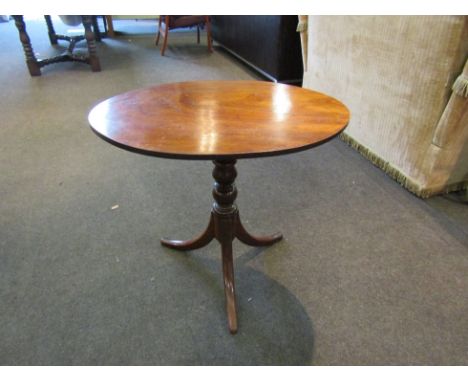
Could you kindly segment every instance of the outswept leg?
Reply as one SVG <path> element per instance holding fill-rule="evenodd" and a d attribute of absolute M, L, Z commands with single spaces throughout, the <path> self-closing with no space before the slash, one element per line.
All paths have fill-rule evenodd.
<path fill-rule="evenodd" d="M 235 232 L 235 237 L 245 244 L 252 246 L 268 246 L 274 244 L 282 239 L 282 234 L 278 232 L 272 235 L 264 236 L 260 237 L 254 236 L 247 232 L 241 222 L 238 212 L 236 217 Z"/>
<path fill-rule="evenodd" d="M 214 238 L 214 223 L 213 214 L 211 214 L 209 223 L 207 227 L 203 233 L 195 239 L 183 241 L 179 240 L 161 239 L 161 244 L 166 247 L 178 250 L 192 250 L 201 248 L 205 246 L 211 242 Z"/>
<path fill-rule="evenodd" d="M 237 331 L 237 317 L 236 300 L 235 291 L 234 272 L 233 265 L 232 244 L 232 240 L 226 240 L 221 243 L 222 253 L 222 261 L 223 275 L 225 296 L 229 330 L 231 334 L 235 334 Z"/>

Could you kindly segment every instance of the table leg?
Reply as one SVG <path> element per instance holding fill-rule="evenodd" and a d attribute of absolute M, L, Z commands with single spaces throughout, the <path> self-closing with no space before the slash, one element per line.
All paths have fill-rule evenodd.
<path fill-rule="evenodd" d="M 52 22 L 51 17 L 50 15 L 44 15 L 48 31 L 49 38 L 50 42 L 52 45 L 56 45 L 58 42 L 57 36 Z"/>
<path fill-rule="evenodd" d="M 226 308 L 229 329 L 232 334 L 236 333 L 238 328 L 237 321 L 237 312 L 235 290 L 234 272 L 233 263 L 232 244 L 232 240 L 226 240 L 221 243 L 222 253 L 222 263 Z"/>
<path fill-rule="evenodd" d="M 91 18 L 95 39 L 97 42 L 101 42 L 102 41 L 101 34 L 99 28 L 98 20 L 96 15 L 92 15 Z"/>
<path fill-rule="evenodd" d="M 161 244 L 172 249 L 185 250 L 190 250 L 200 248 L 208 244 L 215 237 L 221 245 L 223 276 L 229 329 L 232 334 L 237 333 L 237 317 L 234 275 L 232 251 L 232 242 L 236 238 L 248 245 L 255 246 L 265 246 L 270 245 L 282 239 L 282 235 L 279 233 L 269 236 L 261 237 L 255 237 L 248 233 L 241 223 L 237 207 L 234 202 L 237 196 L 237 190 L 234 182 L 237 175 L 235 167 L 236 160 L 219 160 L 214 161 L 215 167 L 213 171 L 213 176 L 215 180 L 213 191 L 214 202 L 209 223 L 207 228 L 197 239 L 185 241 L 161 239 Z"/>
<path fill-rule="evenodd" d="M 173 249 L 182 250 L 191 250 L 201 248 L 205 246 L 211 242 L 214 237 L 214 219 L 212 214 L 207 228 L 201 235 L 194 239 L 185 241 L 179 240 L 161 239 L 161 243 L 165 246 Z"/>
<path fill-rule="evenodd" d="M 235 233 L 235 237 L 245 244 L 252 246 L 268 246 L 274 244 L 282 239 L 282 233 L 276 233 L 272 235 L 264 236 L 260 237 L 258 236 L 254 236 L 247 232 L 241 222 L 239 214 L 237 212 L 236 218 Z"/>
<path fill-rule="evenodd" d="M 20 40 L 22 44 L 26 59 L 27 66 L 31 76 L 40 76 L 41 74 L 40 67 L 36 58 L 32 47 L 30 41 L 30 39 L 26 31 L 26 27 L 22 15 L 16 15 L 12 17 L 15 19 L 15 24 L 19 32 Z"/>
<path fill-rule="evenodd" d="M 85 37 L 87 41 L 88 50 L 89 54 L 89 63 L 93 72 L 97 72 L 101 71 L 100 62 L 96 52 L 96 47 L 94 34 L 92 30 L 92 17 L 88 15 L 83 15 L 82 20 L 85 31 Z"/>
<path fill-rule="evenodd" d="M 115 37 L 115 33 L 113 25 L 113 20 L 111 15 L 106 15 L 105 18 L 107 22 L 107 26 L 108 30 L 107 35 L 112 38 Z"/>

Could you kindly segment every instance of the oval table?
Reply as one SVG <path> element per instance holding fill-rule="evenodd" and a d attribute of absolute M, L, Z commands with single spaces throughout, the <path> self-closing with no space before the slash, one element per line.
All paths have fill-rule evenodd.
<path fill-rule="evenodd" d="M 191 250 L 203 247 L 216 237 L 221 246 L 224 284 L 229 329 L 232 334 L 238 331 L 232 249 L 234 237 L 250 246 L 268 246 L 282 239 L 280 233 L 265 237 L 256 237 L 247 232 L 240 220 L 238 209 L 234 203 L 237 193 L 234 181 L 237 175 L 235 167 L 237 159 L 282 155 L 312 148 L 328 141 L 340 133 L 347 125 L 350 115 L 349 111 L 340 101 L 321 93 L 293 86 L 260 81 L 195 81 L 189 82 L 171 83 L 132 91 L 110 98 L 96 105 L 89 114 L 89 123 L 96 134 L 115 146 L 141 154 L 178 159 L 201 160 L 212 160 L 214 164 L 213 174 L 214 180 L 213 194 L 214 200 L 208 225 L 204 232 L 192 241 L 160 240 L 163 246 L 180 250 Z"/>

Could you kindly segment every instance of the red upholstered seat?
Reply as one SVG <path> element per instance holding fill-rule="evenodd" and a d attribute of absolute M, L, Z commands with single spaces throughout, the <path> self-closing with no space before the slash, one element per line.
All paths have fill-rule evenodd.
<path fill-rule="evenodd" d="M 190 15 L 173 15 L 169 16 L 165 15 L 166 16 L 159 16 L 159 23 L 158 32 L 156 40 L 156 45 L 158 45 L 161 34 L 163 38 L 163 43 L 161 49 L 161 55 L 164 55 L 167 45 L 168 35 L 170 30 L 185 27 L 197 27 L 197 42 L 200 43 L 200 26 L 206 26 L 207 30 L 207 38 L 208 48 L 211 53 L 212 51 L 212 46 L 210 16 Z"/>

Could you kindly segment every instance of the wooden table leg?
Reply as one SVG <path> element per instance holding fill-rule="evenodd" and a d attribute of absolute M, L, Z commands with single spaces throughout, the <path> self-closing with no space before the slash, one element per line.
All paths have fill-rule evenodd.
<path fill-rule="evenodd" d="M 192 250 L 204 247 L 211 242 L 214 237 L 214 219 L 212 214 L 207 228 L 201 235 L 194 239 L 185 241 L 179 240 L 161 239 L 161 244 L 169 248 L 180 250 Z"/>
<path fill-rule="evenodd" d="M 233 334 L 237 333 L 238 328 L 237 321 L 237 311 L 235 291 L 234 269 L 233 266 L 232 240 L 226 240 L 221 243 L 222 255 L 222 265 L 224 286 L 227 316 L 228 320 L 228 325 L 230 333 Z"/>
<path fill-rule="evenodd" d="M 30 41 L 30 39 L 26 31 L 26 27 L 22 15 L 16 15 L 12 17 L 15 19 L 15 24 L 19 32 L 20 40 L 22 44 L 26 59 L 27 66 L 31 76 L 40 76 L 41 74 L 40 67 L 36 58 L 32 47 Z"/>
<path fill-rule="evenodd" d="M 214 202 L 209 223 L 207 228 L 197 239 L 185 241 L 161 239 L 161 244 L 172 249 L 185 250 L 190 250 L 200 248 L 208 244 L 215 237 L 221 245 L 222 255 L 222 265 L 227 314 L 229 330 L 234 335 L 237 331 L 237 316 L 234 275 L 232 246 L 232 242 L 236 237 L 245 244 L 253 246 L 265 246 L 273 244 L 282 239 L 282 235 L 279 233 L 269 236 L 261 237 L 255 237 L 248 233 L 241 223 L 237 207 L 234 202 L 237 196 L 237 190 L 234 182 L 237 175 L 235 167 L 236 160 L 214 160 L 215 167 L 213 171 L 213 176 L 215 180 L 213 191 Z"/>
<path fill-rule="evenodd" d="M 282 239 L 282 233 L 276 233 L 272 235 L 264 236 L 260 237 L 258 236 L 254 236 L 247 232 L 241 222 L 240 217 L 238 212 L 236 215 L 235 233 L 235 237 L 245 244 L 252 246 L 268 246 L 274 244 Z"/>
<path fill-rule="evenodd" d="M 115 37 L 115 33 L 113 25 L 113 20 L 111 15 L 106 15 L 105 18 L 107 22 L 107 30 L 108 28 L 107 35 L 110 37 Z"/>
<path fill-rule="evenodd" d="M 85 37 L 87 41 L 88 50 L 89 56 L 89 63 L 93 72 L 97 72 L 101 71 L 100 62 L 96 52 L 96 47 L 94 34 L 92 30 L 92 16 L 86 15 L 87 16 L 82 16 L 82 20 L 85 31 Z"/>
<path fill-rule="evenodd" d="M 52 45 L 56 45 L 58 42 L 57 36 L 53 25 L 52 20 L 50 15 L 44 15 L 48 31 L 48 34 L 50 42 Z"/>
<path fill-rule="evenodd" d="M 102 41 L 102 39 L 99 27 L 98 20 L 96 15 L 92 15 L 94 16 L 91 16 L 91 20 L 93 28 L 94 33 L 95 41 L 100 42 Z"/>

